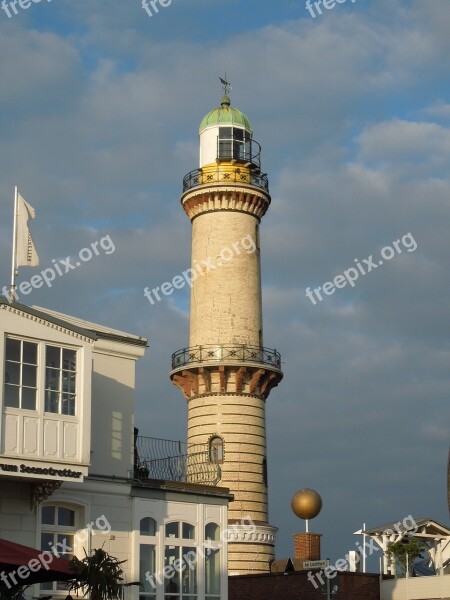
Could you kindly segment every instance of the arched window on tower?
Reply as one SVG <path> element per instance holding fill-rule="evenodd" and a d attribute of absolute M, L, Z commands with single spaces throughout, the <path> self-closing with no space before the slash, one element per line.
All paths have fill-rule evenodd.
<path fill-rule="evenodd" d="M 222 438 L 218 436 L 214 436 L 210 439 L 209 446 L 209 452 L 210 462 L 218 464 L 219 463 L 223 463 L 224 452 L 223 447 L 224 447 L 224 443 Z"/>

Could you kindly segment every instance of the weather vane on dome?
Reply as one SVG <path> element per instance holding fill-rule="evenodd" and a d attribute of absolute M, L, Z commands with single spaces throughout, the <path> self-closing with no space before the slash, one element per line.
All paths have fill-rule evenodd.
<path fill-rule="evenodd" d="M 232 90 L 232 88 L 230 84 L 227 80 L 226 77 L 227 77 L 225 72 L 225 79 L 219 77 L 219 79 L 224 88 L 224 91 L 225 95 L 228 95 L 228 92 Z"/>

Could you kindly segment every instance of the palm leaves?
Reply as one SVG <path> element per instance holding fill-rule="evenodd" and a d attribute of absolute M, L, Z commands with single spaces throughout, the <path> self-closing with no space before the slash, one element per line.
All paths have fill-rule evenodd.
<path fill-rule="evenodd" d="M 120 561 L 116 558 L 110 555 L 102 548 L 97 548 L 88 556 L 85 552 L 85 557 L 81 560 L 75 557 L 72 558 L 71 565 L 75 573 L 74 579 L 70 584 L 70 591 L 81 592 L 84 596 L 89 595 L 91 600 L 123 600 L 124 587 L 134 585 L 140 585 L 140 582 L 125 583 L 124 574 L 123 570 L 121 566 L 126 560 Z"/>

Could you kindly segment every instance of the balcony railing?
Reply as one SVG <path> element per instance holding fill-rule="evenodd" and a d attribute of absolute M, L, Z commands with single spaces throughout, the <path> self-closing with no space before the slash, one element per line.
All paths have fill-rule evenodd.
<path fill-rule="evenodd" d="M 202 185 L 208 185 L 216 183 L 224 184 L 237 183 L 253 185 L 262 189 L 268 192 L 269 188 L 268 178 L 267 174 L 265 174 L 243 170 L 238 167 L 232 170 L 224 170 L 219 167 L 214 171 L 208 170 L 204 172 L 201 168 L 189 172 L 183 179 L 183 193 L 195 187 Z"/>
<path fill-rule="evenodd" d="M 249 138 L 240 140 L 235 137 L 231 138 L 227 137 L 217 137 L 217 159 L 225 161 L 233 161 L 243 163 L 247 166 L 251 166 L 259 170 L 261 166 L 261 147 L 259 143 L 254 140 Z"/>
<path fill-rule="evenodd" d="M 281 355 L 275 350 L 266 348 L 243 345 L 202 345 L 179 350 L 172 355 L 172 371 L 192 364 L 213 363 L 246 363 L 261 364 L 281 370 Z"/>
<path fill-rule="evenodd" d="M 186 482 L 207 485 L 216 485 L 221 478 L 220 466 L 217 462 L 211 461 L 207 445 L 188 445 L 183 442 L 152 438 L 138 435 L 136 439 L 135 452 L 135 477 L 139 479 L 154 479 L 178 482 Z"/>

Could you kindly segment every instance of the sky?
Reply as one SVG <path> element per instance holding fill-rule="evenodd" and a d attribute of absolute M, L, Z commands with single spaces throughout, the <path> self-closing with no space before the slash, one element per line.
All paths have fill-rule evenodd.
<path fill-rule="evenodd" d="M 184 174 L 198 167 L 198 126 L 203 115 L 218 105 L 223 92 L 217 77 L 226 75 L 232 84 L 231 101 L 251 119 L 255 138 L 262 146 L 262 169 L 268 173 L 272 203 L 261 225 L 262 285 L 265 345 L 281 352 L 285 377 L 267 401 L 270 522 L 278 527 L 277 558 L 293 555 L 292 534 L 305 528 L 290 510 L 290 499 L 299 488 L 315 488 L 323 498 L 323 510 L 309 528 L 322 534 L 322 555 L 333 560 L 343 557 L 360 540 L 353 532 L 408 517 L 431 517 L 448 526 L 446 471 L 450 434 L 450 234 L 450 3 L 446 0 L 348 0 L 310 15 L 303 0 L 175 0 L 149 15 L 138 0 L 36 0 L 27 7 L 0 9 L 0 284 L 9 284 L 14 184 L 37 212 L 31 227 L 41 266 L 20 269 L 18 283 L 104 239 L 113 242 L 73 269 L 20 299 L 25 304 L 43 306 L 146 337 L 150 346 L 137 366 L 137 424 L 142 435 L 185 440 L 187 404 L 168 377 L 171 353 L 188 345 L 189 290 L 187 286 L 152 306 L 143 294 L 144 286 L 157 287 L 190 267 L 191 225 L 179 202 Z M 327 283 L 328 294 L 312 292 Z M 378 568 L 378 556 L 371 557 L 370 567 Z"/>

